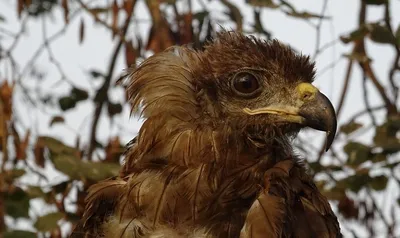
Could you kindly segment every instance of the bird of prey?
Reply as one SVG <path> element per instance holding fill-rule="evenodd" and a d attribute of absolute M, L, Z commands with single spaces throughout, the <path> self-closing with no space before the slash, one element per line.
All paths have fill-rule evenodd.
<path fill-rule="evenodd" d="M 222 31 L 200 51 L 187 46 L 173 47 L 150 57 L 129 74 L 128 91 L 133 112 L 140 113 L 145 120 L 136 139 L 129 148 L 120 175 L 94 185 L 88 191 L 85 212 L 72 237 L 136 238 L 187 237 L 227 238 L 294 237 L 341 237 L 338 221 L 325 197 L 321 194 L 293 149 L 292 140 L 302 128 L 308 127 L 327 132 L 326 149 L 330 147 L 336 132 L 336 118 L 334 109 L 327 97 L 311 84 L 315 75 L 315 66 L 308 56 L 302 55 L 276 40 L 266 41 L 234 32 Z"/>

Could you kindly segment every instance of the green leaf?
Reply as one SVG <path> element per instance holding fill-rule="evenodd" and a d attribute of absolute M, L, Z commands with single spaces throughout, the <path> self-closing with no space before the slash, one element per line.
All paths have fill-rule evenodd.
<path fill-rule="evenodd" d="M 53 186 L 52 187 L 53 191 L 58 194 L 59 193 L 63 193 L 66 189 L 68 186 L 68 184 L 72 181 L 68 180 L 63 182 L 62 182 Z"/>
<path fill-rule="evenodd" d="M 373 189 L 377 191 L 381 191 L 385 189 L 387 185 L 388 181 L 388 178 L 385 176 L 384 175 L 380 175 L 380 176 L 373 177 L 369 183 L 369 186 Z"/>
<path fill-rule="evenodd" d="M 61 109 L 61 110 L 66 111 L 75 107 L 76 105 L 76 100 L 73 98 L 69 96 L 64 96 L 66 97 L 61 97 L 59 100 L 59 105 Z"/>
<path fill-rule="evenodd" d="M 343 56 L 350 59 L 355 60 L 361 63 L 369 62 L 373 61 L 364 54 L 356 52 L 351 53 L 353 54 L 344 54 Z"/>
<path fill-rule="evenodd" d="M 395 34 L 396 42 L 397 45 L 400 46 L 400 23 L 397 29 Z"/>
<path fill-rule="evenodd" d="M 81 172 L 84 177 L 93 181 L 99 181 L 115 176 L 119 174 L 120 166 L 119 164 L 110 163 L 92 162 L 82 162 L 81 166 Z"/>
<path fill-rule="evenodd" d="M 58 228 L 58 221 L 64 217 L 64 214 L 60 212 L 54 212 L 38 218 L 35 223 L 34 226 L 38 231 L 42 232 L 46 232 L 51 231 L 57 228 Z"/>
<path fill-rule="evenodd" d="M 12 181 L 18 178 L 23 176 L 24 174 L 25 176 L 26 171 L 23 169 L 14 169 L 6 171 L 5 176 L 6 174 L 6 179 L 10 181 Z"/>
<path fill-rule="evenodd" d="M 367 27 L 370 27 L 370 32 L 369 36 L 371 40 L 377 43 L 388 44 L 395 44 L 396 40 L 393 36 L 389 29 L 385 26 L 378 24 L 371 24 Z"/>
<path fill-rule="evenodd" d="M 37 236 L 37 234 L 33 232 L 21 230 L 9 230 L 11 231 L 6 231 L 4 234 L 4 238 L 36 238 Z"/>
<path fill-rule="evenodd" d="M 370 160 L 374 163 L 376 163 L 384 161 L 387 159 L 387 155 L 382 153 L 376 153 L 378 154 L 374 154 L 372 158 Z"/>
<path fill-rule="evenodd" d="M 5 195 L 5 202 L 6 214 L 7 214 L 14 218 L 29 218 L 29 203 L 30 199 L 27 193 L 22 190 L 23 189 L 17 188 L 13 192 Z"/>
<path fill-rule="evenodd" d="M 295 18 L 309 19 L 313 18 L 324 19 L 328 19 L 331 17 L 328 17 L 312 13 L 306 12 L 302 12 L 293 11 L 289 12 L 285 12 L 288 16 L 297 17 Z"/>
<path fill-rule="evenodd" d="M 44 137 L 39 137 L 39 140 L 42 140 L 43 144 L 49 149 L 52 154 L 64 154 L 79 155 L 79 151 L 76 149 L 72 147 L 66 145 L 62 142 L 54 138 L 50 137 L 42 136 Z"/>
<path fill-rule="evenodd" d="M 359 40 L 363 38 L 367 35 L 369 31 L 367 27 L 364 25 L 363 27 L 362 25 L 359 29 L 355 30 L 352 32 L 347 36 L 341 36 L 340 38 L 342 42 L 347 44 L 348 43 L 352 42 L 356 40 Z"/>
<path fill-rule="evenodd" d="M 29 186 L 26 191 L 30 198 L 44 198 L 46 197 L 46 193 L 41 189 L 43 188 L 36 186 Z"/>
<path fill-rule="evenodd" d="M 66 219 L 71 222 L 74 223 L 78 222 L 79 220 L 80 222 L 81 217 L 79 216 L 75 213 L 66 212 Z"/>
<path fill-rule="evenodd" d="M 88 95 L 89 96 L 87 91 L 80 89 L 74 87 L 71 92 L 71 99 L 72 97 L 75 101 L 76 102 L 82 101 L 88 99 Z"/>
<path fill-rule="evenodd" d="M 342 180 L 338 181 L 337 187 L 340 188 L 347 188 L 356 193 L 366 186 L 371 179 L 367 173 L 364 173 L 360 174 L 356 174 L 348 177 Z"/>
<path fill-rule="evenodd" d="M 349 165 L 356 166 L 366 161 L 367 161 L 370 156 L 371 152 L 371 148 L 367 146 L 360 143 L 354 142 L 349 142 L 348 144 L 343 147 L 344 151 L 348 156 L 348 160 L 347 162 Z"/>
<path fill-rule="evenodd" d="M 52 161 L 56 169 L 61 172 L 69 176 L 69 178 L 74 179 L 78 179 L 78 181 L 81 177 L 82 172 L 81 165 L 81 161 L 75 156 L 67 154 L 58 154 L 54 156 L 52 156 Z"/>
<path fill-rule="evenodd" d="M 346 134 L 347 135 L 348 135 L 354 132 L 362 127 L 363 125 L 359 123 L 352 121 L 354 122 L 351 122 L 347 124 L 343 125 L 340 127 L 340 131 Z"/>
<path fill-rule="evenodd" d="M 366 4 L 373 5 L 379 5 L 384 4 L 388 2 L 388 0 L 363 0 Z"/>
<path fill-rule="evenodd" d="M 271 0 L 247 0 L 246 2 L 251 5 L 255 7 L 263 7 L 272 8 L 276 8 L 280 7 L 280 5 L 275 3 Z"/>
<path fill-rule="evenodd" d="M 400 151 L 400 142 L 396 135 L 397 133 L 400 129 L 400 124 L 398 119 L 394 118 L 390 118 L 388 121 L 381 125 L 376 127 L 375 135 L 372 141 L 376 144 L 374 145 L 381 147 L 384 151 L 384 153 L 388 154 L 395 153 L 399 151 Z"/>

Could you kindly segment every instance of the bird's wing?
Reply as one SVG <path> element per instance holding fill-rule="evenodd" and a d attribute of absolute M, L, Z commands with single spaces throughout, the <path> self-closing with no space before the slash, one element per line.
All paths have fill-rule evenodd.
<path fill-rule="evenodd" d="M 293 160 L 285 160 L 278 163 L 272 168 L 265 173 L 265 189 L 260 194 L 249 210 L 246 220 L 241 232 L 240 238 L 279 237 L 311 237 L 332 238 L 341 237 L 339 225 L 336 217 L 331 209 L 327 199 L 320 193 L 310 177 L 306 173 L 304 168 Z"/>

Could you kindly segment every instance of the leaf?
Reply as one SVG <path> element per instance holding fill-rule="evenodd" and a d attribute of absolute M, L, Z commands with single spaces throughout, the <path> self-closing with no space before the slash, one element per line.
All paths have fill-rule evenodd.
<path fill-rule="evenodd" d="M 379 154 L 374 154 L 372 158 L 370 158 L 370 162 L 371 161 L 374 163 L 383 162 L 381 161 L 386 161 L 387 157 L 387 155 L 382 153 L 377 153 Z"/>
<path fill-rule="evenodd" d="M 346 178 L 342 180 L 338 181 L 338 182 L 337 186 L 340 188 L 347 188 L 356 193 L 360 191 L 361 189 L 367 185 L 371 178 L 369 177 L 368 173 L 360 173 L 353 175 Z"/>
<path fill-rule="evenodd" d="M 52 154 L 67 154 L 79 156 L 79 151 L 76 149 L 72 147 L 66 145 L 62 142 L 54 138 L 50 137 L 42 136 L 44 137 L 39 137 L 38 140 L 41 140 L 44 146 L 48 148 Z"/>
<path fill-rule="evenodd" d="M 381 191 L 385 189 L 387 185 L 388 181 L 388 178 L 386 176 L 382 175 L 374 177 L 372 177 L 370 183 L 369 181 L 369 186 L 373 189 L 377 191 Z"/>
<path fill-rule="evenodd" d="M 81 166 L 81 172 L 84 177 L 93 181 L 97 182 L 108 178 L 113 177 L 119 174 L 120 166 L 119 164 L 111 163 L 91 162 L 82 162 Z"/>
<path fill-rule="evenodd" d="M 50 123 L 49 127 L 50 125 L 50 127 L 57 123 L 63 123 L 65 121 L 63 117 L 61 116 L 55 116 L 51 119 Z"/>
<path fill-rule="evenodd" d="M 66 97 L 61 97 L 59 100 L 59 105 L 62 111 L 66 111 L 71 109 L 75 107 L 76 106 L 76 102 L 73 97 L 68 96 L 64 96 Z"/>
<path fill-rule="evenodd" d="M 344 54 L 343 56 L 350 59 L 355 60 L 361 63 L 371 62 L 372 60 L 369 58 L 364 54 L 356 52 L 351 53 L 353 54 Z"/>
<path fill-rule="evenodd" d="M 288 12 L 284 12 L 289 16 L 296 17 L 296 18 L 309 19 L 313 18 L 324 19 L 330 19 L 330 17 L 325 16 L 312 13 L 307 12 L 303 12 L 292 11 Z"/>
<path fill-rule="evenodd" d="M 43 142 L 39 137 L 36 142 L 35 145 L 34 150 L 35 162 L 39 167 L 44 168 L 45 162 L 44 154 L 44 150 L 45 146 Z"/>
<path fill-rule="evenodd" d="M 369 31 L 365 25 L 363 25 L 358 29 L 352 32 L 347 36 L 340 36 L 341 41 L 346 44 L 354 41 L 359 40 L 363 38 L 367 35 Z"/>
<path fill-rule="evenodd" d="M 4 16 L 2 15 L 0 15 L 0 22 L 5 22 L 6 20 Z"/>
<path fill-rule="evenodd" d="M 91 69 L 90 74 L 93 78 L 96 78 L 103 77 L 104 79 L 105 75 L 104 74 L 96 70 L 92 70 Z"/>
<path fill-rule="evenodd" d="M 121 113 L 123 108 L 121 104 L 117 103 L 114 104 L 114 103 L 109 102 L 107 107 L 109 116 L 112 117 L 116 115 L 117 114 Z"/>
<path fill-rule="evenodd" d="M 367 26 L 371 29 L 370 30 L 369 38 L 373 41 L 377 43 L 388 44 L 395 44 L 396 40 L 393 36 L 389 29 L 385 26 L 378 24 L 371 24 Z"/>
<path fill-rule="evenodd" d="M 74 223 L 75 223 L 81 220 L 81 217 L 75 213 L 67 212 L 66 213 L 66 219 L 71 222 Z"/>
<path fill-rule="evenodd" d="M 262 7 L 273 8 L 277 8 L 281 5 L 275 3 L 271 0 L 246 0 L 246 4 L 247 3 L 255 7 Z"/>
<path fill-rule="evenodd" d="M 118 22 L 119 8 L 117 0 L 114 0 L 112 6 L 112 25 L 111 25 L 113 33 L 112 36 L 112 38 L 114 38 L 118 31 Z"/>
<path fill-rule="evenodd" d="M 23 169 L 11 169 L 13 170 L 8 170 L 6 173 L 6 178 L 11 180 L 11 181 L 18 178 L 23 176 L 24 174 L 25 176 L 26 171 Z"/>
<path fill-rule="evenodd" d="M 46 198 L 47 195 L 46 194 L 42 189 L 41 187 L 35 186 L 28 186 L 27 190 L 26 191 L 30 198 Z"/>
<path fill-rule="evenodd" d="M 33 232 L 29 231 L 21 230 L 9 230 L 11 231 L 6 231 L 4 234 L 4 238 L 36 238 L 37 236 L 37 234 Z"/>
<path fill-rule="evenodd" d="M 384 4 L 388 2 L 388 0 L 363 0 L 366 4 L 371 5 L 379 5 Z"/>
<path fill-rule="evenodd" d="M 232 20 L 236 23 L 236 30 L 240 32 L 242 31 L 243 25 L 243 17 L 239 9 L 232 3 L 226 0 L 221 0 L 222 3 L 229 9 L 229 13 L 228 14 Z"/>
<path fill-rule="evenodd" d="M 46 232 L 54 230 L 54 229 L 58 228 L 58 221 L 64 217 L 64 214 L 60 212 L 54 212 L 38 218 L 34 224 L 34 226 L 38 231 L 42 232 Z"/>
<path fill-rule="evenodd" d="M 62 0 L 62 4 L 61 5 L 63 9 L 64 13 L 64 21 L 67 25 L 69 21 L 69 11 L 68 4 L 68 0 Z"/>
<path fill-rule="evenodd" d="M 132 40 L 125 42 L 125 53 L 126 65 L 129 69 L 131 66 L 135 66 L 136 62 L 136 53 L 133 44 Z"/>
<path fill-rule="evenodd" d="M 124 0 L 123 5 L 123 7 L 127 15 L 128 16 L 129 16 L 133 13 L 134 5 L 137 2 L 133 0 Z"/>
<path fill-rule="evenodd" d="M 343 125 L 340 127 L 340 131 L 346 134 L 347 135 L 348 135 L 354 132 L 359 129 L 363 126 L 361 123 L 359 123 L 352 121 L 347 124 Z"/>
<path fill-rule="evenodd" d="M 1 112 L 3 115 L 5 120 L 7 121 L 11 119 L 12 115 L 12 102 L 13 90 L 15 85 L 14 83 L 10 85 L 7 80 L 4 80 L 0 87 L 0 100 L 2 101 L 3 105 L 3 111 Z"/>
<path fill-rule="evenodd" d="M 89 11 L 91 14 L 96 15 L 100 14 L 101 13 L 105 13 L 109 11 L 109 8 L 104 8 L 98 7 L 96 8 L 90 8 Z"/>
<path fill-rule="evenodd" d="M 25 1 L 23 0 L 18 0 L 17 7 L 17 9 L 18 19 L 22 18 L 21 17 L 22 12 L 24 8 L 24 5 Z"/>
<path fill-rule="evenodd" d="M 79 180 L 81 177 L 83 171 L 82 170 L 81 162 L 76 156 L 65 154 L 59 154 L 57 155 L 51 156 L 51 159 L 56 169 L 61 172 L 68 176 L 72 179 L 75 179 Z"/>
<path fill-rule="evenodd" d="M 30 199 L 27 193 L 22 190 L 22 189 L 17 187 L 14 191 L 12 191 L 5 195 L 5 206 L 6 214 L 14 218 L 29 218 L 29 203 Z"/>
<path fill-rule="evenodd" d="M 400 23 L 397 29 L 395 35 L 397 47 L 398 45 L 400 48 Z"/>
<path fill-rule="evenodd" d="M 85 25 L 84 20 L 85 19 L 81 18 L 79 30 L 79 44 L 82 44 L 84 40 L 85 36 Z"/>
<path fill-rule="evenodd" d="M 105 161 L 109 162 L 113 162 L 118 163 L 119 161 L 119 159 L 122 154 L 124 150 L 124 149 L 123 145 L 122 147 L 119 138 L 119 137 L 116 137 L 111 139 L 105 149 L 106 155 Z"/>
<path fill-rule="evenodd" d="M 354 200 L 350 199 L 346 196 L 343 196 L 340 200 L 338 205 L 338 209 L 343 216 L 348 219 L 353 218 L 357 218 L 358 216 L 359 210 L 357 206 L 355 204 Z"/>
<path fill-rule="evenodd" d="M 71 180 L 66 180 L 68 181 L 64 181 L 58 184 L 52 186 L 52 190 L 57 194 L 59 193 L 63 193 L 67 188 L 68 186 L 71 182 Z"/>
<path fill-rule="evenodd" d="M 87 91 L 74 87 L 73 89 L 72 87 L 71 93 L 71 97 L 77 102 L 82 101 L 88 99 L 88 95 L 89 96 Z"/>
<path fill-rule="evenodd" d="M 354 142 L 349 142 L 348 144 L 344 146 L 344 152 L 348 155 L 348 159 L 347 164 L 354 166 L 357 166 L 366 161 L 367 161 L 370 156 L 371 152 L 371 148 L 360 143 Z"/>
<path fill-rule="evenodd" d="M 399 120 L 395 118 L 393 118 L 388 120 L 388 121 L 381 125 L 376 127 L 376 130 L 375 135 L 373 139 L 373 142 L 384 150 L 384 153 L 395 153 L 399 151 L 400 151 L 400 142 L 397 136 L 398 131 L 400 131 L 400 126 L 398 122 Z"/>

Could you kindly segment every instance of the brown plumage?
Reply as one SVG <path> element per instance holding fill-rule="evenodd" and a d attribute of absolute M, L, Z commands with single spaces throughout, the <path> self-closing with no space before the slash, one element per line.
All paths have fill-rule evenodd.
<path fill-rule="evenodd" d="M 292 150 L 291 140 L 301 128 L 308 126 L 320 130 L 328 131 L 327 148 L 331 144 L 336 128 L 336 120 L 333 108 L 328 99 L 310 84 L 314 77 L 314 64 L 310 62 L 309 57 L 302 56 L 275 40 L 267 42 L 232 32 L 223 32 L 201 52 L 185 47 L 173 47 L 146 60 L 129 75 L 130 84 L 128 89 L 134 113 L 139 112 L 146 119 L 136 139 L 129 148 L 120 176 L 98 183 L 89 189 L 85 214 L 71 237 L 243 237 L 340 237 L 339 225 L 326 198 L 320 193 L 298 158 Z"/>

